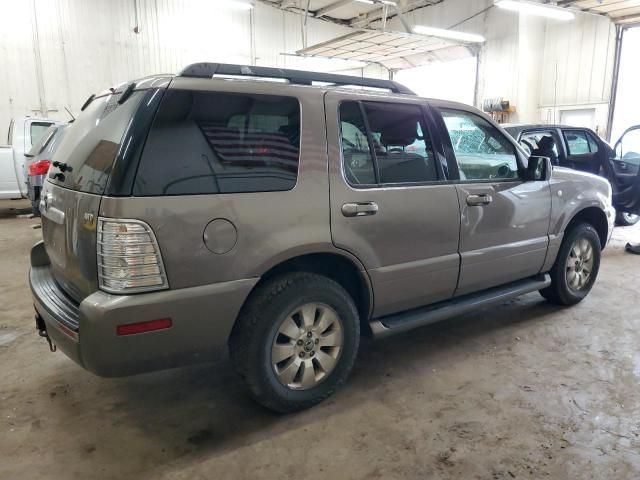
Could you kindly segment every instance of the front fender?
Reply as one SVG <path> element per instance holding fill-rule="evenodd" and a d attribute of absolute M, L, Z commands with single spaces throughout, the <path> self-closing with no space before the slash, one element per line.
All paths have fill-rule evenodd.
<path fill-rule="evenodd" d="M 615 212 L 611 203 L 611 186 L 607 180 L 595 175 L 555 166 L 550 183 L 550 188 L 552 199 L 552 207 L 549 232 L 550 236 L 562 235 L 570 222 L 578 213 L 588 208 L 596 208 L 602 211 L 607 218 L 608 227 L 607 238 L 609 237 L 615 220 Z"/>

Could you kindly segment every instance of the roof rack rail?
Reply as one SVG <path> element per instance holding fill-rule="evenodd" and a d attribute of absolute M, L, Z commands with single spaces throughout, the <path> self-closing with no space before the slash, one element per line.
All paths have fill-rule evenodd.
<path fill-rule="evenodd" d="M 271 78 L 288 80 L 291 84 L 310 85 L 314 82 L 319 82 L 345 86 L 359 86 L 391 90 L 394 93 L 416 95 L 413 91 L 403 85 L 391 80 L 385 80 L 344 75 L 275 68 L 269 67 L 240 65 L 202 62 L 189 65 L 176 74 L 180 77 L 211 78 L 215 75 L 224 75 Z"/>

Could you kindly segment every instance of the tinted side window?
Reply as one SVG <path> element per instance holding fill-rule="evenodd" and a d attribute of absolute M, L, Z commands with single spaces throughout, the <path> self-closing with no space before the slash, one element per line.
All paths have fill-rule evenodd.
<path fill-rule="evenodd" d="M 380 177 L 380 183 L 384 184 L 401 183 L 417 183 L 434 181 L 438 180 L 437 170 L 433 150 L 427 136 L 420 107 L 413 105 L 368 102 L 364 104 L 373 142 L 373 146 Z"/>
<path fill-rule="evenodd" d="M 440 109 L 441 113 L 448 131 L 459 168 L 461 180 L 510 180 L 518 178 L 518 164 L 514 146 L 503 134 L 490 123 L 480 116 L 466 111 L 447 109 Z"/>
<path fill-rule="evenodd" d="M 587 154 L 591 152 L 588 139 L 586 133 L 582 131 L 573 130 L 571 131 L 563 131 L 567 144 L 569 154 L 572 155 Z"/>
<path fill-rule="evenodd" d="M 377 102 L 363 102 L 362 106 L 366 116 L 366 124 L 361 111 L 359 102 L 346 102 L 341 104 L 340 113 L 343 161 L 347 180 L 354 185 L 392 184 L 420 183 L 438 181 L 438 175 L 432 147 L 427 135 L 421 109 L 415 105 L 396 104 Z"/>
<path fill-rule="evenodd" d="M 349 183 L 353 185 L 373 185 L 377 183 L 373 157 L 369 147 L 365 124 L 361 112 L 359 103 L 355 102 L 343 102 L 340 107 L 340 119 L 341 145 L 344 165 L 345 175 Z"/>
<path fill-rule="evenodd" d="M 169 90 L 165 94 L 147 139 L 134 186 L 134 194 L 142 196 L 280 191 L 292 189 L 296 184 L 299 160 L 300 138 L 300 109 L 298 100 L 290 97 L 176 90 Z"/>

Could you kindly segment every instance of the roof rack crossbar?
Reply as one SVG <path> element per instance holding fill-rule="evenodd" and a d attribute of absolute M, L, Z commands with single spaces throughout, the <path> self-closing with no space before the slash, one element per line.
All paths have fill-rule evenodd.
<path fill-rule="evenodd" d="M 391 80 L 386 80 L 325 73 L 267 67 L 202 62 L 189 65 L 182 69 L 176 76 L 182 77 L 203 78 L 211 78 L 215 75 L 222 75 L 256 77 L 284 79 L 293 84 L 310 85 L 314 82 L 319 82 L 345 86 L 358 86 L 391 90 L 394 93 L 416 95 L 413 91 L 403 85 Z"/>

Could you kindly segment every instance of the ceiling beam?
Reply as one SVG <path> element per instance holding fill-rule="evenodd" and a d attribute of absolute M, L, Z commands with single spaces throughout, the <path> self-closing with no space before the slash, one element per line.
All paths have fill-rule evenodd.
<path fill-rule="evenodd" d="M 316 18 L 321 17 L 337 9 L 347 5 L 353 3 L 353 0 L 337 0 L 337 1 L 319 9 L 314 12 Z"/>

